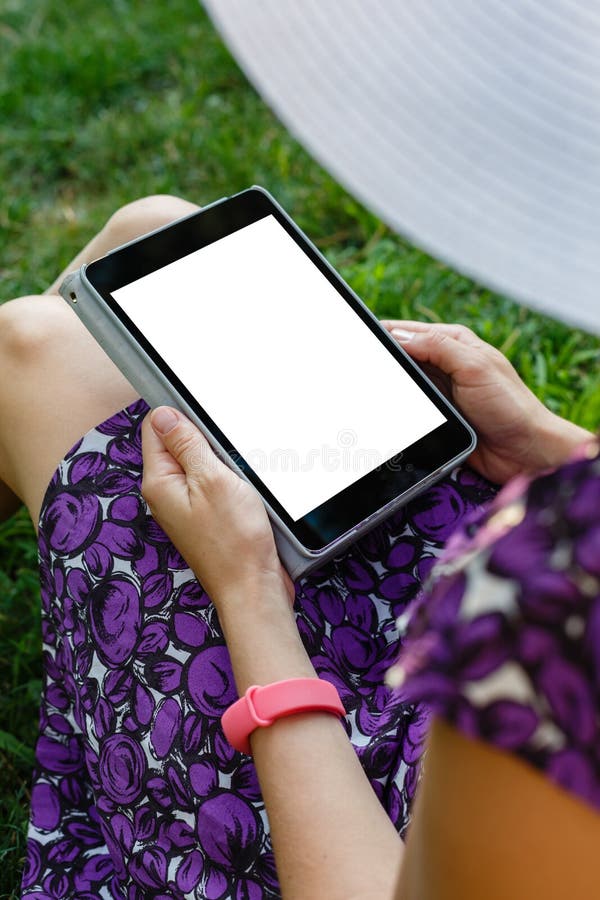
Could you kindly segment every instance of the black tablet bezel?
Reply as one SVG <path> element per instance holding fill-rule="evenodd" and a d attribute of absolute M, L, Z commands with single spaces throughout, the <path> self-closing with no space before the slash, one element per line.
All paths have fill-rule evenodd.
<path fill-rule="evenodd" d="M 303 546 L 310 551 L 317 552 L 375 515 L 399 496 L 460 457 L 474 446 L 473 434 L 442 395 L 438 392 L 297 227 L 261 188 L 252 188 L 203 209 L 158 231 L 133 242 L 88 265 L 85 270 L 85 277 L 145 352 L 168 379 Z M 114 299 L 112 292 L 269 215 L 273 215 L 333 286 L 446 418 L 446 422 L 297 521 L 292 518 L 197 400 L 187 389 Z M 393 416 L 393 400 L 389 406 Z"/>

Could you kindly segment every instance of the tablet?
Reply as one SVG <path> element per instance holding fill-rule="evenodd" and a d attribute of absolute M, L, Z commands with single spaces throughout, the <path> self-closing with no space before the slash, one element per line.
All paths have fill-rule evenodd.
<path fill-rule="evenodd" d="M 201 427 L 219 456 L 256 487 L 266 505 L 280 541 L 294 549 L 293 576 L 327 559 L 463 460 L 475 447 L 474 433 L 271 196 L 255 186 L 137 240 L 86 266 L 78 274 L 78 291 L 68 281 L 61 292 L 147 400 L 173 401 Z M 153 381 L 169 390 L 158 394 L 147 386 Z M 94 316 L 85 315 L 85 300 L 94 304 Z"/>

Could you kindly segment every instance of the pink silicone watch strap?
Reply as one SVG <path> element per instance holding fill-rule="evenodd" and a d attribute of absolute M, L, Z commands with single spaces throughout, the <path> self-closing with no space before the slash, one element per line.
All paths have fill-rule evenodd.
<path fill-rule="evenodd" d="M 328 682 L 317 678 L 296 678 L 282 681 L 263 686 L 254 685 L 248 688 L 243 696 L 228 708 L 222 716 L 221 721 L 226 738 L 235 749 L 246 754 L 251 755 L 249 736 L 257 727 L 267 727 L 280 718 L 303 712 L 316 711 L 328 712 L 341 717 L 345 716 L 345 710 L 335 687 Z"/>

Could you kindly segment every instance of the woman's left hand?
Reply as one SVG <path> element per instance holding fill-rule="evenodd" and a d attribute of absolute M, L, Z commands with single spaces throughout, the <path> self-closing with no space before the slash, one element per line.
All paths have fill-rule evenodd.
<path fill-rule="evenodd" d="M 159 407 L 147 416 L 142 427 L 143 467 L 142 493 L 155 519 L 168 535 L 218 607 L 221 602 L 232 602 L 249 590 L 267 591 L 279 600 L 281 596 L 294 600 L 293 585 L 278 557 L 271 526 L 264 506 L 256 490 L 217 458 L 203 434 L 182 413 L 167 407 Z"/>
<path fill-rule="evenodd" d="M 217 459 L 200 431 L 181 414 L 161 406 L 147 417 L 143 425 L 144 473 L 142 491 L 154 516 L 183 555 L 215 603 L 227 643 L 238 693 L 243 694 L 249 687 L 298 678 L 318 678 L 302 642 L 288 601 L 292 586 L 278 558 L 269 520 L 257 492 Z M 364 773 L 354 748 L 335 717 L 318 711 L 284 716 L 268 727 L 255 729 L 250 738 L 255 765 L 271 828 L 271 838 L 284 897 L 372 898 L 391 897 L 402 852 L 401 840 Z"/>

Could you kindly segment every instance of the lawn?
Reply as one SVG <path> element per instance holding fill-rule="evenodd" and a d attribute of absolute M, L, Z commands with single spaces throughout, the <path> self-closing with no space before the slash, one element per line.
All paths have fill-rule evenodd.
<path fill-rule="evenodd" d="M 258 98 L 220 42 L 204 12 L 194 0 L 136 2 L 125 0 L 51 2 L 47 0 L 3 0 L 0 10 L 0 299 L 40 292 L 118 206 L 144 194 L 171 192 L 202 204 L 257 182 L 272 191 L 379 316 L 462 321 L 506 352 L 528 384 L 553 409 L 590 428 L 600 423 L 599 341 L 526 310 L 468 280 L 397 237 L 352 199 L 299 147 Z M 0 527 L 0 897 L 16 897 L 23 852 L 30 775 L 40 681 L 39 603 L 33 530 L 21 512 Z"/>

